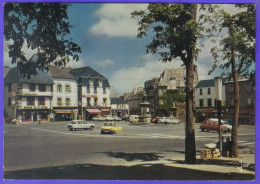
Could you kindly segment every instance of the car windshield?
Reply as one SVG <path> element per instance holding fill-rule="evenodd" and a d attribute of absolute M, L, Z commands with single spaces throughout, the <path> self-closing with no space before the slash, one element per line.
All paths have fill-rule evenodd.
<path fill-rule="evenodd" d="M 113 123 L 105 123 L 104 126 L 113 126 Z"/>

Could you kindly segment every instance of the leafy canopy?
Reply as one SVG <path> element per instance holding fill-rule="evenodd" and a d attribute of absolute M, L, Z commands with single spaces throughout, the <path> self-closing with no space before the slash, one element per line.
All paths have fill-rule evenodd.
<path fill-rule="evenodd" d="M 254 75 L 255 71 L 253 65 L 255 62 L 255 49 L 256 41 L 255 43 L 256 26 L 255 5 L 238 5 L 236 6 L 242 8 L 245 10 L 238 13 L 231 15 L 223 10 L 218 14 L 221 23 L 218 31 L 220 33 L 224 31 L 228 32 L 228 34 L 220 40 L 219 46 L 214 46 L 211 50 L 214 60 L 214 64 L 211 69 L 209 73 L 212 73 L 218 66 L 223 69 L 227 69 L 231 67 L 231 56 L 232 58 L 231 50 L 231 46 L 234 46 L 235 51 L 236 65 L 236 69 L 239 74 L 243 74 L 245 75 L 250 74 Z"/>
<path fill-rule="evenodd" d="M 203 37 L 202 32 L 204 28 L 201 23 L 197 22 L 196 20 L 192 20 L 192 14 L 193 10 L 195 10 L 197 5 L 191 4 L 175 4 L 160 3 L 156 4 L 148 4 L 148 11 L 140 10 L 142 11 L 135 11 L 131 14 L 133 18 L 140 18 L 139 23 L 138 33 L 137 37 L 141 38 L 147 35 L 150 29 L 155 35 L 152 40 L 151 43 L 146 46 L 146 52 L 155 54 L 155 52 L 159 54 L 163 62 L 171 61 L 175 58 L 180 57 L 183 62 L 186 65 L 191 56 L 189 54 L 193 48 L 195 52 L 195 58 L 197 58 L 199 50 L 196 43 L 197 39 Z"/>
<path fill-rule="evenodd" d="M 18 67 L 23 75 L 29 77 L 36 74 L 36 69 L 44 70 L 48 70 L 48 64 L 53 62 L 59 66 L 66 65 L 66 63 L 70 61 L 70 57 L 74 60 L 78 61 L 79 57 L 76 53 L 81 53 L 81 48 L 69 38 L 66 37 L 70 34 L 70 29 L 73 28 L 70 24 L 68 20 L 67 10 L 70 5 L 66 3 L 6 3 L 4 6 L 4 32 L 5 40 L 11 43 L 8 47 L 9 49 L 9 56 L 11 59 L 12 64 L 17 64 Z M 37 61 L 32 64 L 25 56 L 25 54 L 22 49 L 26 42 L 28 49 L 32 50 L 36 49 L 38 53 Z"/>

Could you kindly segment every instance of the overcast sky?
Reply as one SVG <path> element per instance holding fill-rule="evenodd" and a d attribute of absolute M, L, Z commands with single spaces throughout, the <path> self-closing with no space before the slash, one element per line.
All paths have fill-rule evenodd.
<path fill-rule="evenodd" d="M 74 27 L 71 31 L 70 37 L 82 48 L 82 54 L 80 54 L 80 62 L 72 62 L 68 65 L 74 67 L 87 66 L 91 67 L 103 75 L 109 80 L 113 90 L 115 90 L 120 94 L 131 91 L 135 87 L 143 87 L 145 81 L 159 76 L 163 72 L 165 68 L 176 67 L 181 67 L 182 62 L 179 59 L 169 63 L 163 63 L 159 61 L 158 55 L 146 54 L 145 45 L 151 41 L 151 36 L 143 39 L 136 38 L 138 26 L 136 20 L 131 19 L 131 12 L 142 9 L 146 9 L 147 4 L 110 4 L 88 3 L 72 3 L 72 5 L 69 9 L 68 13 L 70 22 Z M 198 67 L 199 80 L 209 79 L 220 74 L 221 70 L 218 70 L 208 77 L 208 71 L 213 63 L 210 52 L 211 44 L 209 40 L 204 40 L 205 47 L 200 54 L 197 62 L 194 62 Z M 4 54 L 4 65 L 11 66 L 6 47 L 7 43 L 5 41 Z M 225 9 L 231 13 L 236 11 L 233 5 L 224 5 Z M 29 51 L 24 47 L 27 57 L 30 58 L 34 51 Z"/>

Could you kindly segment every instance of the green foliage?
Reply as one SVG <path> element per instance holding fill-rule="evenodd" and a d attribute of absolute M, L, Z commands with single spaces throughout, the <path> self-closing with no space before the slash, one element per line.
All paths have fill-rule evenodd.
<path fill-rule="evenodd" d="M 173 103 L 178 102 L 185 102 L 185 94 L 181 93 L 178 91 L 177 90 L 171 91 L 168 90 L 166 94 L 166 91 L 161 98 L 164 102 L 164 103 L 160 105 L 160 109 L 165 110 L 166 112 L 170 110 L 171 110 L 172 106 L 173 108 Z"/>
<path fill-rule="evenodd" d="M 169 4 L 165 3 L 161 4 L 157 3 L 158 4 L 148 4 L 148 11 L 136 11 L 132 13 L 132 18 L 139 18 L 139 24 L 138 33 L 137 37 L 141 38 L 148 35 L 147 34 L 150 30 L 155 33 L 151 43 L 146 46 L 147 53 L 157 53 L 162 57 L 160 57 L 163 62 L 171 61 L 175 58 L 180 57 L 184 63 L 186 65 L 190 56 L 190 51 L 194 49 L 195 53 L 195 58 L 197 58 L 199 50 L 196 43 L 197 39 L 202 37 L 202 33 L 203 28 L 202 24 L 197 22 L 196 20 L 192 20 L 192 15 L 193 11 L 197 8 L 195 4 Z"/>
<path fill-rule="evenodd" d="M 6 41 L 11 41 L 9 47 L 9 56 L 11 59 L 12 64 L 17 64 L 17 65 L 23 75 L 29 77 L 36 74 L 36 69 L 44 70 L 48 70 L 48 64 L 53 62 L 59 66 L 66 65 L 66 63 L 70 61 L 70 57 L 74 60 L 79 61 L 79 56 L 75 53 L 80 53 L 81 49 L 77 44 L 67 37 L 70 33 L 70 29 L 72 28 L 68 20 L 67 9 L 70 5 L 66 3 L 4 3 L 4 35 Z M 38 49 L 38 60 L 34 64 L 26 62 L 30 59 L 25 57 L 25 53 L 23 53 L 22 48 L 26 41 L 28 49 Z"/>
<path fill-rule="evenodd" d="M 220 41 L 219 46 L 216 46 L 211 49 L 211 52 L 214 59 L 214 64 L 208 74 L 210 74 L 218 67 L 223 69 L 227 69 L 231 67 L 231 59 L 232 55 L 230 49 L 233 44 L 235 50 L 236 66 L 237 73 L 246 75 L 250 74 L 254 75 L 255 71 L 254 69 L 255 59 L 255 48 L 256 44 L 255 40 L 256 26 L 255 5 L 238 5 L 236 6 L 242 8 L 243 11 L 238 13 L 234 15 L 231 15 L 223 10 L 220 13 L 218 17 L 221 23 L 219 29 L 219 34 L 224 31 L 228 32 L 227 36 L 223 37 Z"/>

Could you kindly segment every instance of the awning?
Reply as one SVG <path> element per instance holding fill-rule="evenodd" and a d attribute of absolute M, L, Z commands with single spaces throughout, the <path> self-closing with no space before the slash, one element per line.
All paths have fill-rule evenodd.
<path fill-rule="evenodd" d="M 106 112 L 110 111 L 110 109 L 101 109 L 101 111 Z"/>
<path fill-rule="evenodd" d="M 68 114 L 73 113 L 78 113 L 78 110 L 68 110 L 64 109 L 66 110 L 61 109 L 59 110 L 54 110 L 55 113 L 70 113 Z"/>
<path fill-rule="evenodd" d="M 87 112 L 90 114 L 101 114 L 102 112 L 100 110 L 96 109 L 87 109 Z"/>

